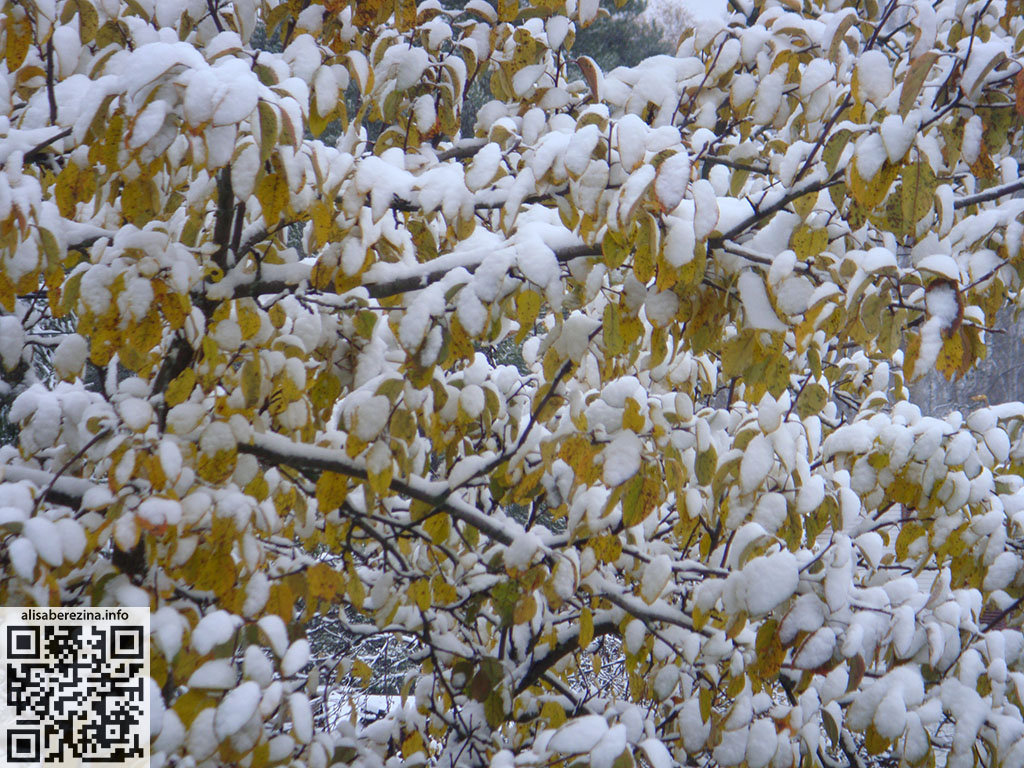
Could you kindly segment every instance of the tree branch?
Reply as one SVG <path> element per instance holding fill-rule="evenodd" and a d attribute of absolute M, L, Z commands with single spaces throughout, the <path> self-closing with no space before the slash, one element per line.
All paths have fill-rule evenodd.
<path fill-rule="evenodd" d="M 976 194 L 960 198 L 954 201 L 954 209 L 958 210 L 978 203 L 987 202 L 998 198 L 1024 189 L 1024 177 L 1013 182 L 988 189 Z"/>
<path fill-rule="evenodd" d="M 280 435 L 263 434 L 255 436 L 253 444 L 238 444 L 239 452 L 254 456 L 262 461 L 275 465 L 283 464 L 299 469 L 329 471 L 362 480 L 369 479 L 365 468 L 342 459 L 343 451 L 296 443 Z M 390 489 L 401 496 L 420 501 L 447 512 L 453 517 L 480 530 L 494 540 L 507 546 L 514 541 L 513 532 L 503 526 L 495 519 L 468 503 L 451 494 L 446 483 L 436 483 L 416 478 L 408 481 L 397 479 L 391 480 Z"/>

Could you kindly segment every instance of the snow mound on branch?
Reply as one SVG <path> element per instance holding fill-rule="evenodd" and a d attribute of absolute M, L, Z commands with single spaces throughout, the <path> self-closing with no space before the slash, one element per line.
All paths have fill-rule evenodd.
<path fill-rule="evenodd" d="M 798 564 L 794 555 L 786 550 L 755 559 L 746 565 L 741 572 L 743 581 L 742 594 L 748 612 L 752 617 L 766 614 L 790 598 L 796 590 L 799 582 Z"/>

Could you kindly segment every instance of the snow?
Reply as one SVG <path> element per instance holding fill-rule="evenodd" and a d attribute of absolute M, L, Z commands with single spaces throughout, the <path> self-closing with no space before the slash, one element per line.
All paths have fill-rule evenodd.
<path fill-rule="evenodd" d="M 214 730 L 218 740 L 222 741 L 231 735 L 237 732 L 251 719 L 256 712 L 261 698 L 261 690 L 259 685 L 252 681 L 246 681 L 226 694 L 217 708 L 214 720 Z"/>
<path fill-rule="evenodd" d="M 899 115 L 889 115 L 883 120 L 879 130 L 886 154 L 890 163 L 896 164 L 902 160 L 912 145 L 919 129 L 918 122 L 913 120 L 904 121 Z"/>
<path fill-rule="evenodd" d="M 262 630 L 268 641 L 272 650 L 279 658 L 283 656 L 289 647 L 288 642 L 287 630 L 282 619 L 278 615 L 271 614 L 260 618 L 257 622 L 258 627 Z"/>
<path fill-rule="evenodd" d="M 695 753 L 703 748 L 710 734 L 711 722 L 704 722 L 701 716 L 699 700 L 696 695 L 686 700 L 680 710 L 679 718 L 680 730 L 686 752 Z"/>
<path fill-rule="evenodd" d="M 616 145 L 621 163 L 626 170 L 632 171 L 639 167 L 644 158 L 646 137 L 648 126 L 638 115 L 626 114 L 616 123 Z"/>
<path fill-rule="evenodd" d="M 652 768 L 672 768 L 675 764 L 667 748 L 659 741 L 653 738 L 649 738 L 639 744 L 639 748 L 643 751 Z M 763 768 L 763 766 L 753 766 L 750 768 Z"/>
<path fill-rule="evenodd" d="M 983 136 L 983 124 L 981 118 L 977 115 L 973 115 L 966 122 L 963 129 L 963 136 L 961 153 L 965 163 L 972 166 L 978 159 L 981 152 Z"/>
<path fill-rule="evenodd" d="M 682 266 L 690 262 L 694 257 L 696 242 L 695 232 L 692 220 L 681 220 L 673 217 L 670 222 L 663 249 L 665 259 L 672 266 Z"/>
<path fill-rule="evenodd" d="M 237 674 L 234 664 L 228 659 L 219 659 L 203 663 L 190 677 L 187 683 L 188 687 L 192 688 L 215 689 L 226 690 L 234 688 L 237 682 Z"/>
<path fill-rule="evenodd" d="M 32 517 L 25 522 L 22 529 L 23 536 L 28 539 L 41 559 L 51 566 L 56 567 L 62 563 L 63 555 L 60 536 L 53 522 L 43 517 Z"/>
<path fill-rule="evenodd" d="M 618 486 L 630 479 L 639 471 L 642 458 L 642 444 L 638 436 L 630 430 L 624 430 L 619 432 L 605 448 L 603 452 L 603 477 L 606 484 L 611 487 Z"/>
<path fill-rule="evenodd" d="M 8 370 L 13 370 L 19 364 L 24 346 L 24 331 L 21 323 L 17 317 L 9 315 L 0 316 L 0 365 Z"/>
<path fill-rule="evenodd" d="M 874 178 L 886 160 L 886 151 L 882 137 L 878 134 L 873 133 L 858 140 L 855 154 L 856 169 L 861 178 L 867 181 Z"/>
<path fill-rule="evenodd" d="M 52 362 L 55 370 L 62 378 L 69 379 L 81 374 L 88 355 L 88 344 L 84 338 L 78 334 L 68 334 L 60 342 L 54 352 Z M 4 341 L 0 341 L 0 359 L 6 360 L 3 350 Z M 0 325 L 0 339 L 4 339 L 3 325 Z"/>
<path fill-rule="evenodd" d="M 748 493 L 759 487 L 774 466 L 775 454 L 770 440 L 765 435 L 759 434 L 753 437 L 744 452 L 740 466 L 740 481 L 741 489 L 744 493 Z"/>
<path fill-rule="evenodd" d="M 893 89 L 893 82 L 891 66 L 887 56 L 878 50 L 869 50 L 862 53 L 857 60 L 856 71 L 858 86 L 857 97 L 860 102 L 869 101 L 878 106 L 889 96 Z"/>
<path fill-rule="evenodd" d="M 694 229 L 695 237 L 699 240 L 705 240 L 715 229 L 719 219 L 719 211 L 715 191 L 710 181 L 706 179 L 699 179 L 691 185 L 691 192 L 694 202 Z"/>
<path fill-rule="evenodd" d="M 8 555 L 15 572 L 21 579 L 31 583 L 34 579 L 34 572 L 37 559 L 37 550 L 30 540 L 23 536 L 18 536 L 9 544 Z"/>
<path fill-rule="evenodd" d="M 505 551 L 504 560 L 506 567 L 526 570 L 530 565 L 534 557 L 543 544 L 540 539 L 533 531 L 525 531 L 515 537 L 512 543 Z"/>
<path fill-rule="evenodd" d="M 242 619 L 223 610 L 217 610 L 202 618 L 193 630 L 190 639 L 191 646 L 199 655 L 206 655 L 215 647 L 229 641 L 237 629 L 242 623 Z"/>
<path fill-rule="evenodd" d="M 959 299 L 957 292 L 949 284 L 933 284 L 926 293 L 925 300 L 926 306 L 930 320 L 937 320 L 939 328 L 944 329 L 951 327 L 960 310 Z"/>
<path fill-rule="evenodd" d="M 63 554 L 63 559 L 70 563 L 77 563 L 84 554 L 87 543 L 87 539 L 82 525 L 75 520 L 64 518 L 55 522 L 55 526 L 59 535 L 61 549 Z"/>
<path fill-rule="evenodd" d="M 269 686 L 273 679 L 273 666 L 262 649 L 256 645 L 249 645 L 246 649 L 243 662 L 243 673 L 245 677 L 258 683 L 261 688 Z"/>
<path fill-rule="evenodd" d="M 143 519 L 151 526 L 155 528 L 167 525 L 175 525 L 180 521 L 182 516 L 180 503 L 176 500 L 157 497 L 151 497 L 141 503 L 137 511 L 138 516 Z"/>
<path fill-rule="evenodd" d="M 830 627 L 821 627 L 804 641 L 794 659 L 794 665 L 799 669 L 813 670 L 826 664 L 832 657 L 836 642 L 835 632 Z"/>
<path fill-rule="evenodd" d="M 288 699 L 288 705 L 292 720 L 292 734 L 299 743 L 308 744 L 313 738 L 313 724 L 312 709 L 309 701 L 305 694 L 298 692 L 290 695 Z"/>
<path fill-rule="evenodd" d="M 188 753 L 197 760 L 204 760 L 217 752 L 218 742 L 214 729 L 215 710 L 211 707 L 203 710 L 196 716 L 189 729 L 185 744 Z"/>
<path fill-rule="evenodd" d="M 655 195 L 665 211 L 674 211 L 682 201 L 689 183 L 690 171 L 690 160 L 688 154 L 684 151 L 679 151 L 666 158 L 658 168 L 654 186 Z"/>
<path fill-rule="evenodd" d="M 591 749 L 590 760 L 590 768 L 612 768 L 615 762 L 627 748 L 627 730 L 625 724 L 619 723 L 610 727 L 604 734 L 596 745 Z"/>
<path fill-rule="evenodd" d="M 743 578 L 743 593 L 748 612 L 752 617 L 766 614 L 790 598 L 797 589 L 799 578 L 796 557 L 786 550 L 751 560 L 740 572 Z"/>
<path fill-rule="evenodd" d="M 744 310 L 747 325 L 752 328 L 771 331 L 785 331 L 788 327 L 780 321 L 771 305 L 763 280 L 755 272 L 748 270 L 741 273 L 738 279 L 737 284 Z"/>
<path fill-rule="evenodd" d="M 767 718 L 755 719 L 750 728 L 745 757 L 748 768 L 765 768 L 774 756 L 778 746 L 778 735 L 774 722 Z"/>
<path fill-rule="evenodd" d="M 282 676 L 287 677 L 291 677 L 298 673 L 309 663 L 310 657 L 310 646 L 308 641 L 304 638 L 300 638 L 291 644 L 282 659 L 280 665 L 280 671 Z"/>
<path fill-rule="evenodd" d="M 782 103 L 783 91 L 786 84 L 785 73 L 780 69 L 776 69 L 761 80 L 760 85 L 755 96 L 755 103 L 751 116 L 756 125 L 768 125 L 773 121 Z"/>
<path fill-rule="evenodd" d="M 492 183 L 498 171 L 502 156 L 501 147 L 497 144 L 492 142 L 483 146 L 476 154 L 465 175 L 465 184 L 469 190 L 475 192 L 480 190 Z"/>
<path fill-rule="evenodd" d="M 668 582 L 672 574 L 672 564 L 668 555 L 662 554 L 654 557 L 644 569 L 641 585 L 641 595 L 647 604 L 652 604 L 661 594 Z"/>
<path fill-rule="evenodd" d="M 935 254 L 922 258 L 917 262 L 916 266 L 919 270 L 929 272 L 940 276 L 955 282 L 959 282 L 960 278 L 960 268 L 956 261 L 950 256 L 946 254 Z"/>
<path fill-rule="evenodd" d="M 586 715 L 571 720 L 561 727 L 551 738 L 548 743 L 548 749 L 562 754 L 573 755 L 589 754 L 608 730 L 608 725 L 604 718 L 598 715 Z"/>

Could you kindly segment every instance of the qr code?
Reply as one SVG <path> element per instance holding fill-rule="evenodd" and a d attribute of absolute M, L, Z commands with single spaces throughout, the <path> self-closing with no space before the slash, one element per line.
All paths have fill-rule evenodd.
<path fill-rule="evenodd" d="M 38 766 L 146 766 L 149 760 L 149 611 L 145 609 L 0 608 L 0 735 L 0 768 Z"/>

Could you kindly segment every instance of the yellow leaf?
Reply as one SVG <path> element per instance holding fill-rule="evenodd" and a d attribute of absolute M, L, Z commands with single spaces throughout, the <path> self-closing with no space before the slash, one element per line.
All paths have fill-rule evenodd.
<path fill-rule="evenodd" d="M 958 333 L 954 333 L 951 337 L 945 340 L 936 361 L 936 367 L 949 381 L 958 373 L 964 364 L 965 352 L 962 336 Z"/>
<path fill-rule="evenodd" d="M 318 504 L 318 508 L 322 514 L 326 514 L 339 508 L 347 496 L 348 490 L 348 478 L 340 474 L 328 471 L 324 471 L 320 476 L 316 484 L 316 497 Z"/>
<path fill-rule="evenodd" d="M 431 601 L 431 592 L 428 582 L 424 579 L 418 579 L 409 584 L 408 593 L 410 597 L 420 610 L 425 611 L 430 607 Z"/>
<path fill-rule="evenodd" d="M 516 604 L 513 615 L 513 623 L 517 625 L 529 623 L 533 619 L 536 614 L 537 608 L 536 600 L 532 592 L 527 592 L 520 597 Z"/>
<path fill-rule="evenodd" d="M 540 715 L 541 720 L 546 723 L 546 727 L 551 728 L 559 728 L 566 720 L 566 714 L 564 708 L 556 702 L 552 700 L 548 700 L 541 708 Z"/>
<path fill-rule="evenodd" d="M 926 79 L 928 74 L 939 55 L 937 51 L 929 51 L 911 61 L 903 81 L 899 101 L 899 114 L 905 119 L 913 107 Z"/>
<path fill-rule="evenodd" d="M 234 471 L 237 461 L 237 449 L 233 447 L 231 449 L 221 450 L 211 455 L 204 453 L 200 454 L 197 466 L 197 473 L 203 479 L 211 483 L 220 483 L 225 481 Z"/>
<path fill-rule="evenodd" d="M 454 603 L 458 598 L 458 594 L 456 588 L 452 585 L 440 574 L 436 574 L 431 580 L 431 591 L 435 602 L 440 605 L 448 605 Z"/>
<path fill-rule="evenodd" d="M 622 421 L 623 428 L 628 429 L 638 434 L 643 432 L 645 424 L 645 418 L 641 412 L 640 404 L 632 397 L 627 397 L 625 403 Z"/>
<path fill-rule="evenodd" d="M 882 166 L 871 179 L 865 180 L 860 176 L 855 162 L 850 164 L 849 168 L 850 182 L 850 189 L 856 202 L 868 209 L 873 209 L 883 201 L 891 185 L 898 173 L 900 166 L 885 161 Z"/>
<path fill-rule="evenodd" d="M 395 18 L 399 32 L 404 32 L 412 28 L 416 25 L 417 15 L 416 0 L 395 0 Z"/>
<path fill-rule="evenodd" d="M 186 728 L 190 726 L 201 711 L 215 705 L 214 701 L 203 691 L 198 689 L 192 689 L 187 691 L 175 700 L 173 708 L 179 719 Z"/>
<path fill-rule="evenodd" d="M 925 159 L 904 166 L 902 173 L 901 196 L 901 206 L 903 218 L 913 234 L 914 226 L 932 210 L 934 195 L 938 182 L 936 176 L 929 163 Z"/>
<path fill-rule="evenodd" d="M 373 26 L 377 24 L 384 4 L 383 0 L 356 0 L 355 7 L 355 12 L 352 20 L 357 29 Z M 389 11 L 392 6 L 388 3 Z"/>
<path fill-rule="evenodd" d="M 446 513 L 438 513 L 432 515 L 425 520 L 423 524 L 424 531 L 430 536 L 432 541 L 436 544 L 442 544 L 447 540 L 450 533 L 450 516 Z"/>
<path fill-rule="evenodd" d="M 67 163 L 57 178 L 55 190 L 55 196 L 61 216 L 69 218 L 73 215 L 77 203 L 86 201 L 91 198 L 95 190 L 95 177 L 91 171 L 84 171 L 73 161 Z"/>
<path fill-rule="evenodd" d="M 268 102 L 261 100 L 258 103 L 259 127 L 260 134 L 259 143 L 261 164 L 268 160 L 277 142 L 279 134 L 279 123 L 275 109 Z"/>
<path fill-rule="evenodd" d="M 522 290 L 516 297 L 517 320 L 520 326 L 515 339 L 515 343 L 519 344 L 532 332 L 541 307 L 541 295 L 534 290 Z"/>
<path fill-rule="evenodd" d="M 243 340 L 247 340 L 253 337 L 260 330 L 261 324 L 261 319 L 259 313 L 254 307 L 252 303 L 247 301 L 243 302 L 238 302 L 236 306 L 237 320 Z"/>
<path fill-rule="evenodd" d="M 614 304 L 610 303 L 604 308 L 603 319 L 603 333 L 605 353 L 609 356 L 615 356 L 621 353 L 624 347 L 624 341 L 622 333 L 619 308 Z"/>
<path fill-rule="evenodd" d="M 259 358 L 254 357 L 246 362 L 242 367 L 241 372 L 241 386 L 246 406 L 251 408 L 258 404 L 260 400 L 261 386 L 262 377 L 261 376 Z"/>
<path fill-rule="evenodd" d="M 313 224 L 313 231 L 315 240 L 317 245 L 322 246 L 328 242 L 333 221 L 333 212 L 327 203 L 321 201 L 314 204 L 311 208 L 311 217 Z M 327 282 L 324 282 L 321 287 L 327 286 Z M 329 270 L 333 273 L 333 269 Z"/>
<path fill-rule="evenodd" d="M 612 563 L 619 559 L 622 552 L 622 544 L 618 537 L 612 534 L 605 534 L 596 537 L 591 541 L 591 545 L 599 561 L 605 563 Z"/>
<path fill-rule="evenodd" d="M 6 274 L 0 270 L 0 305 L 8 312 L 13 312 L 15 304 L 15 293 L 14 286 Z"/>
<path fill-rule="evenodd" d="M 125 218 L 131 223 L 141 227 L 156 217 L 158 206 L 158 193 L 155 183 L 150 179 L 140 176 L 125 183 L 121 194 L 121 210 Z"/>
<path fill-rule="evenodd" d="M 365 587 L 354 568 L 350 563 L 349 568 L 349 576 L 347 582 L 349 598 L 352 604 L 357 610 L 361 610 L 365 599 Z"/>
<path fill-rule="evenodd" d="M 5 55 L 8 72 L 15 72 L 20 68 L 26 57 L 32 41 L 32 27 L 27 13 L 23 10 L 20 14 L 6 12 L 6 48 Z"/>
<path fill-rule="evenodd" d="M 339 573 L 325 563 L 317 563 L 306 571 L 306 578 L 309 599 L 319 599 L 332 604 L 336 601 L 338 593 L 342 586 L 342 579 Z"/>
<path fill-rule="evenodd" d="M 586 649 L 592 641 L 594 636 L 594 631 L 593 614 L 589 607 L 584 607 L 580 613 L 579 624 L 580 628 L 579 639 L 579 645 L 582 650 Z"/>
<path fill-rule="evenodd" d="M 423 740 L 418 731 L 413 731 L 410 735 L 405 738 L 402 743 L 402 756 L 408 761 L 412 756 L 425 751 Z"/>
<path fill-rule="evenodd" d="M 792 235 L 790 244 L 800 261 L 806 261 L 820 254 L 828 246 L 828 235 L 827 230 L 823 228 L 814 230 L 807 226 L 800 226 Z"/>
<path fill-rule="evenodd" d="M 518 12 L 518 0 L 498 0 L 498 7 L 499 21 L 505 22 L 514 20 Z"/>
<path fill-rule="evenodd" d="M 92 3 L 87 0 L 78 0 L 76 3 L 78 9 L 79 21 L 79 36 L 82 43 L 86 44 L 92 41 L 95 37 L 99 26 L 98 18 L 98 14 Z"/>
<path fill-rule="evenodd" d="M 358 678 L 361 683 L 364 687 L 368 685 L 373 676 L 373 671 L 362 659 L 356 659 L 352 664 L 350 672 L 354 677 Z"/>
<path fill-rule="evenodd" d="M 284 173 L 275 168 L 274 172 L 266 173 L 259 182 L 255 191 L 261 207 L 265 224 L 268 228 L 275 227 L 278 223 L 289 202 L 289 192 L 287 179 Z"/>

